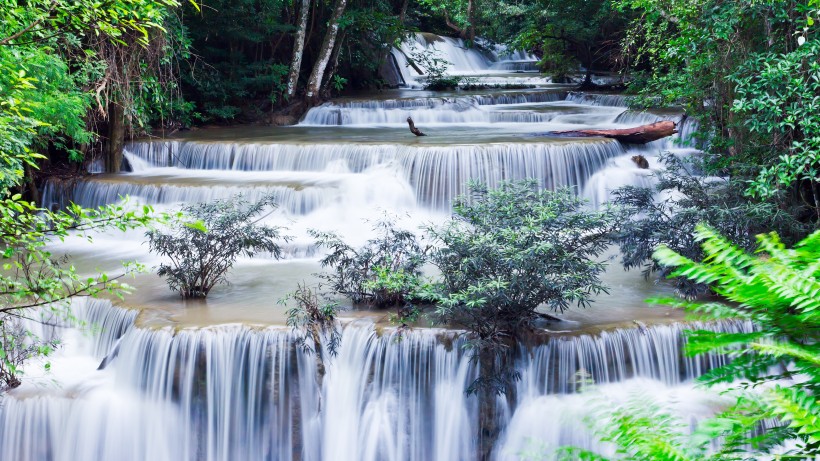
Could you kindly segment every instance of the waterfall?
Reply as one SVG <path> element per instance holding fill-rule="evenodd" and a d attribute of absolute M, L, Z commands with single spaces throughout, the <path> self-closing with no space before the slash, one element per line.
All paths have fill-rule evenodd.
<path fill-rule="evenodd" d="M 394 185 L 404 181 L 415 198 L 410 200 L 433 210 L 449 210 L 452 199 L 465 191 L 464 186 L 470 180 L 483 181 L 494 187 L 501 180 L 536 178 L 545 187 L 583 187 L 587 179 L 610 159 L 623 154 L 622 145 L 612 140 L 568 141 L 555 142 L 493 143 L 474 145 L 435 146 L 417 145 L 319 144 L 255 144 L 184 142 L 150 142 L 129 144 L 127 158 L 140 160 L 146 169 L 112 179 L 79 180 L 63 187 L 53 180 L 44 188 L 43 201 L 47 204 L 65 204 L 68 200 L 89 207 L 117 202 L 121 196 L 129 195 L 141 202 L 152 204 L 205 201 L 229 197 L 241 191 L 252 198 L 271 193 L 278 197 L 281 208 L 294 215 L 310 213 L 326 204 L 337 203 L 368 176 L 378 185 L 378 178 L 391 177 Z M 408 203 L 404 192 L 400 192 L 392 203 Z M 253 172 L 288 172 L 287 175 L 260 175 Z M 200 170 L 218 170 L 207 174 Z"/>
<path fill-rule="evenodd" d="M 478 374 L 458 332 L 432 329 L 378 331 L 371 322 L 355 321 L 344 327 L 338 356 L 324 358 L 328 364 L 322 387 L 318 387 L 313 358 L 297 345 L 290 329 L 236 325 L 178 329 L 123 328 L 117 355 L 106 369 L 87 375 L 85 386 L 46 392 L 14 391 L 4 396 L 0 408 L 0 455 L 5 459 L 47 460 L 108 459 L 145 460 L 363 460 L 474 460 L 476 441 L 477 402 L 463 391 Z M 682 356 L 685 326 L 676 324 L 608 331 L 597 335 L 557 336 L 531 347 L 520 347 L 513 362 L 522 375 L 506 411 L 509 420 L 496 451 L 497 460 L 513 460 L 528 441 L 594 444 L 575 415 L 586 412 L 594 397 L 579 391 L 586 380 L 597 383 L 602 394 L 626 395 L 623 389 L 655 389 L 660 395 L 688 388 L 688 382 L 726 360 L 718 355 L 690 358 Z M 691 327 L 717 331 L 748 332 L 753 327 L 747 322 L 724 321 Z M 88 312 L 99 321 L 126 325 L 115 308 L 101 304 Z M 558 418 L 543 418 L 549 409 L 561 408 Z"/>
<path fill-rule="evenodd" d="M 361 101 L 356 100 L 329 102 L 310 109 L 300 124 L 317 126 L 330 125 L 406 124 L 407 117 L 412 117 L 416 123 L 483 123 L 508 122 L 531 123 L 549 121 L 544 119 L 498 120 L 492 116 L 498 113 L 480 107 L 502 105 L 546 103 L 564 100 L 565 93 L 552 91 L 468 96 L 440 98 L 398 99 Z"/>
<path fill-rule="evenodd" d="M 591 93 L 571 92 L 566 96 L 566 101 L 581 104 L 599 106 L 628 107 L 630 100 L 633 97 L 617 94 L 601 94 Z"/>
<path fill-rule="evenodd" d="M 444 74 L 451 75 L 482 75 L 482 82 L 506 83 L 514 79 L 509 77 L 498 79 L 487 79 L 483 77 L 488 74 L 511 72 L 537 72 L 537 57 L 522 51 L 509 51 L 503 45 L 493 44 L 481 39 L 475 40 L 478 46 L 468 47 L 463 39 L 440 36 L 430 33 L 414 33 L 397 48 L 392 48 L 391 52 L 404 81 L 409 87 L 419 87 L 418 78 L 422 76 L 409 63 L 417 54 L 430 54 L 449 63 Z M 548 81 L 539 76 L 525 80 L 532 83 L 543 84 Z"/>

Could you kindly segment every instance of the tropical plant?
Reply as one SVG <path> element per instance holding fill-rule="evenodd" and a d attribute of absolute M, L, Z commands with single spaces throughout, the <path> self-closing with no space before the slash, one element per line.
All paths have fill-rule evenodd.
<path fill-rule="evenodd" d="M 690 278 L 697 283 L 706 284 L 726 302 L 674 303 L 705 319 L 741 318 L 753 322 L 757 328 L 751 333 L 731 333 L 712 331 L 693 331 L 688 336 L 687 353 L 694 355 L 705 353 L 720 353 L 732 358 L 729 362 L 704 374 L 699 380 L 709 386 L 730 385 L 737 396 L 735 403 L 714 417 L 701 422 L 689 436 L 684 424 L 655 406 L 647 406 L 645 398 L 616 409 L 606 408 L 607 417 L 592 425 L 601 439 L 613 443 L 617 454 L 612 457 L 574 448 L 562 449 L 564 459 L 615 460 L 694 460 L 759 459 L 777 456 L 783 459 L 813 459 L 820 455 L 820 304 L 820 231 L 815 232 L 791 248 L 787 248 L 775 233 L 758 235 L 758 254 L 750 254 L 707 226 L 699 225 L 695 234 L 706 255 L 702 262 L 696 262 L 666 247 L 660 247 L 654 255 L 661 264 L 675 268 L 671 275 Z"/>
<path fill-rule="evenodd" d="M 259 215 L 275 206 L 274 198 L 268 196 L 252 203 L 240 195 L 231 198 L 205 203 L 190 204 L 182 207 L 182 215 L 177 217 L 170 228 L 150 230 L 147 234 L 150 251 L 166 257 L 170 260 L 170 264 L 162 263 L 158 268 L 158 275 L 166 277 L 169 287 L 185 298 L 205 298 L 214 286 L 227 281 L 227 273 L 240 255 L 249 258 L 262 252 L 269 253 L 277 260 L 282 256 L 279 241 L 288 241 L 289 237 L 280 235 L 282 228 L 269 226 L 258 223 L 262 219 Z"/>

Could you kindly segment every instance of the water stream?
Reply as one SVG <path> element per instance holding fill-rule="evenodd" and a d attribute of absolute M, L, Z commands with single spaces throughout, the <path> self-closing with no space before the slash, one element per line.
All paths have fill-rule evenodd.
<path fill-rule="evenodd" d="M 125 148 L 129 172 L 113 175 L 95 175 L 68 183 L 50 181 L 43 192 L 44 205 L 58 207 L 72 201 L 88 207 L 118 202 L 124 196 L 162 210 L 242 193 L 251 199 L 274 193 L 280 206 L 266 219 L 293 235 L 281 262 L 267 257 L 239 261 L 230 278 L 233 284 L 216 288 L 206 302 L 181 302 L 155 275 L 142 274 L 133 281 L 138 293 L 122 302 L 79 300 L 73 308 L 80 320 L 99 327 L 90 332 L 78 325 L 57 329 L 65 344 L 51 359 L 51 371 L 44 372 L 42 363 L 29 364 L 24 385 L 3 397 L 0 406 L 0 460 L 62 461 L 127 460 L 175 461 L 228 460 L 377 461 L 476 460 L 477 446 L 477 399 L 464 391 L 479 373 L 458 331 L 427 327 L 398 332 L 383 312 L 347 311 L 342 316 L 343 338 L 338 357 L 327 357 L 328 373 L 319 385 L 312 356 L 296 345 L 277 300 L 321 268 L 307 229 L 336 230 L 353 244 L 368 239 L 372 220 L 387 212 L 409 229 L 439 223 L 449 215 L 451 202 L 472 178 L 494 185 L 505 179 L 536 178 L 544 188 L 570 187 L 594 207 L 603 206 L 616 186 L 650 184 L 660 151 L 671 150 L 686 156 L 693 151 L 680 136 L 634 149 L 606 139 L 572 139 L 544 136 L 543 132 L 592 127 L 625 127 L 680 116 L 628 110 L 623 96 L 572 93 L 536 73 L 508 75 L 511 71 L 531 71 L 533 56 L 464 50 L 457 40 L 421 35 L 393 52 L 397 62 L 421 47 L 435 47 L 453 63 L 451 71 L 498 81 L 525 81 L 539 86 L 531 90 L 469 92 L 439 95 L 421 91 L 401 90 L 332 101 L 311 110 L 298 126 L 229 128 L 190 131 L 170 139 L 133 141 Z M 539 341 L 517 348 L 514 366 L 522 373 L 513 393 L 497 402 L 503 430 L 492 455 L 498 461 L 525 459 L 524 454 L 568 444 L 607 449 L 591 435 L 582 419 L 592 414 L 595 400 L 620 402 L 638 394 L 651 394 L 687 420 L 705 417 L 725 404 L 722 399 L 694 388 L 691 380 L 725 360 L 718 356 L 687 358 L 682 353 L 684 327 L 676 310 L 645 306 L 643 298 L 671 292 L 668 287 L 643 281 L 638 273 L 624 273 L 615 262 L 605 277 L 613 294 L 600 296 L 591 309 L 570 311 L 561 322 L 544 328 Z M 55 250 L 71 254 L 82 268 L 115 271 L 120 260 L 136 258 L 151 266 L 159 260 L 147 253 L 142 232 L 97 234 L 93 245 L 72 237 Z M 725 322 L 698 326 L 725 331 L 749 331 L 749 323 Z M 417 139 L 405 127 L 409 115 L 428 136 Z M 639 169 L 629 158 L 640 153 L 649 160 L 650 170 Z M 418 78 L 406 67 L 400 69 L 412 88 Z M 595 392 L 579 392 L 589 383 L 596 383 Z"/>

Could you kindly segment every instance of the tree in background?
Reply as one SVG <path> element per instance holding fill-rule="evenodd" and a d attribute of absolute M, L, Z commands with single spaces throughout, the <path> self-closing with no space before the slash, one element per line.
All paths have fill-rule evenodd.
<path fill-rule="evenodd" d="M 79 161 L 95 147 L 105 156 L 108 171 L 119 171 L 126 129 L 143 130 L 152 122 L 170 116 L 171 107 L 176 103 L 173 82 L 169 75 L 167 57 L 169 48 L 164 27 L 172 9 L 179 5 L 175 0 L 145 0 L 108 2 L 104 7 L 93 1 L 48 1 L 32 0 L 13 8 L 4 8 L 0 33 L 0 63 L 6 76 L 1 91 L 12 96 L 3 107 L 3 112 L 18 119 L 17 129 L 26 124 L 31 141 L 45 154 L 48 149 L 67 156 L 68 161 Z"/>
<path fill-rule="evenodd" d="M 540 67 L 552 75 L 555 82 L 565 82 L 570 74 L 575 74 L 584 69 L 585 80 L 589 85 L 593 71 L 611 70 L 617 68 L 620 55 L 620 42 L 627 22 L 628 14 L 616 10 L 611 0 L 540 1 L 523 3 L 500 1 L 490 2 L 482 32 L 487 37 L 506 44 L 511 48 L 535 52 L 541 56 Z"/>
<path fill-rule="evenodd" d="M 770 198 L 783 191 L 786 199 L 804 208 L 801 219 L 818 221 L 817 153 L 819 148 L 820 122 L 816 95 L 820 89 L 819 45 L 816 26 L 818 4 L 816 0 L 791 1 L 637 0 L 621 0 L 620 7 L 638 14 L 629 31 L 624 53 L 632 67 L 644 70 L 635 81 L 635 87 L 649 98 L 650 104 L 682 104 L 687 113 L 700 121 L 700 135 L 707 150 L 709 171 L 723 171 L 739 178 L 752 179 L 748 191 L 753 197 Z"/>

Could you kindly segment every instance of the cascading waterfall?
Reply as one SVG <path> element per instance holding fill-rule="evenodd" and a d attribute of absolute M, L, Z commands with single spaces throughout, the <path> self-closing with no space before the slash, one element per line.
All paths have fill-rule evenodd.
<path fill-rule="evenodd" d="M 237 459 L 274 460 L 471 460 L 476 450 L 477 400 L 463 391 L 478 374 L 460 335 L 444 330 L 377 331 L 370 322 L 357 321 L 345 326 L 338 356 L 326 356 L 327 372 L 319 389 L 314 359 L 297 344 L 290 330 L 275 327 L 259 328 L 235 325 L 183 330 L 129 328 L 130 315 L 123 317 L 120 309 L 99 305 L 92 316 L 124 332 L 118 346 L 118 354 L 94 382 L 71 396 L 58 394 L 31 396 L 16 391 L 5 397 L 0 414 L 0 454 L 5 459 L 47 460 L 106 459 L 119 447 L 130 447 L 134 450 L 116 459 L 232 460 Z M 640 379 L 659 389 L 680 387 L 725 360 L 716 354 L 691 359 L 683 356 L 683 324 L 613 330 L 596 336 L 555 337 L 536 347 L 520 349 L 514 364 L 522 375 L 509 408 L 510 423 L 497 450 L 497 459 L 511 459 L 508 448 L 522 444 L 522 434 L 536 432 L 544 436 L 565 433 L 549 443 L 577 443 L 584 425 L 575 420 L 576 436 L 561 430 L 562 422 L 541 419 L 535 427 L 518 422 L 534 418 L 533 411 L 550 401 L 579 408 L 588 402 L 582 397 L 557 397 L 562 394 L 575 394 L 586 381 L 599 385 L 603 391 Z M 711 324 L 695 324 L 688 328 L 735 332 L 751 332 L 751 323 L 728 321 Z M 117 416 L 127 410 L 128 420 Z"/>
<path fill-rule="evenodd" d="M 601 94 L 591 93 L 571 92 L 566 96 L 566 101 L 581 104 L 599 106 L 628 107 L 629 103 L 631 97 L 617 94 Z"/>
<path fill-rule="evenodd" d="M 113 180 L 78 180 L 66 190 L 56 182 L 48 184 L 43 193 L 44 204 L 62 204 L 70 200 L 85 206 L 97 206 L 118 201 L 120 196 L 128 195 L 147 203 L 173 203 L 183 201 L 202 201 L 229 197 L 242 190 L 252 196 L 273 193 L 280 198 L 280 206 L 294 214 L 309 213 L 325 203 L 334 203 L 344 178 L 329 181 L 321 173 L 331 165 L 334 170 L 359 174 L 376 171 L 390 172 L 410 185 L 418 204 L 437 210 L 447 210 L 455 196 L 465 191 L 464 186 L 469 180 L 479 180 L 495 186 L 500 180 L 538 178 L 544 187 L 582 186 L 590 176 L 610 159 L 623 154 L 623 148 L 616 141 L 598 140 L 589 142 L 513 143 L 442 146 L 339 144 L 248 144 L 180 142 L 136 143 L 129 146 L 128 158 L 139 158 L 148 168 Z M 184 186 L 173 183 L 144 183 L 135 180 L 137 176 L 168 175 L 177 181 L 196 175 L 191 170 L 230 170 L 233 174 L 241 172 L 317 172 L 299 184 L 299 175 L 284 176 L 275 181 L 295 183 L 291 187 L 264 183 L 274 179 L 250 174 L 235 176 L 234 184 L 224 183 L 233 177 L 226 173 L 201 180 L 201 184 Z M 378 170 L 379 165 L 392 165 L 386 170 Z M 179 164 L 183 168 L 168 168 Z"/>
<path fill-rule="evenodd" d="M 445 98 L 398 99 L 375 101 L 355 101 L 329 102 L 309 110 L 300 124 L 305 125 L 395 124 L 406 124 L 406 117 L 412 117 L 416 123 L 463 123 L 528 122 L 549 121 L 548 119 L 532 120 L 500 120 L 493 117 L 498 112 L 482 110 L 482 106 L 547 103 L 563 100 L 566 94 L 554 91 L 544 92 L 466 96 Z"/>
<path fill-rule="evenodd" d="M 440 36 L 424 32 L 413 34 L 397 48 L 392 48 L 391 53 L 395 61 L 396 67 L 406 85 L 417 88 L 421 86 L 418 80 L 427 70 L 412 66 L 410 61 L 421 54 L 429 54 L 448 63 L 445 75 L 477 75 L 482 76 L 512 72 L 537 72 L 537 57 L 522 51 L 510 51 L 501 45 L 488 43 L 482 40 L 476 40 L 479 46 L 468 47 L 463 39 Z M 497 79 L 482 77 L 482 83 L 504 83 L 513 80 L 509 77 Z M 525 79 L 520 79 L 529 83 L 544 84 L 547 80 L 539 76 Z"/>
<path fill-rule="evenodd" d="M 475 461 L 478 453 L 479 411 L 477 397 L 464 392 L 480 373 L 459 331 L 420 328 L 399 331 L 363 320 L 345 320 L 339 355 L 324 357 L 328 373 L 317 376 L 315 358 L 298 345 L 293 332 L 283 326 L 190 322 L 141 324 L 139 311 L 113 307 L 108 301 L 86 300 L 73 307 L 79 323 L 98 326 L 85 335 L 72 328 L 42 330 L 44 336 L 62 335 L 66 346 L 53 357 L 53 375 L 38 376 L 32 364 L 29 384 L 0 397 L 0 459 L 40 461 L 201 461 L 256 460 L 331 461 Z M 71 200 L 88 207 L 114 203 L 127 194 L 137 202 L 164 207 L 231 197 L 240 192 L 251 200 L 274 194 L 280 208 L 266 220 L 286 225 L 294 239 L 285 250 L 292 258 L 317 259 L 307 229 L 329 224 L 355 241 L 368 238 L 369 224 L 350 225 L 385 209 L 405 216 L 415 227 L 447 216 L 453 198 L 464 191 L 467 180 L 480 180 L 493 186 L 506 179 L 535 178 L 543 188 L 572 187 L 598 207 L 609 200 L 613 189 L 622 185 L 651 185 L 662 149 L 689 156 L 687 141 L 697 125 L 685 119 L 678 136 L 642 147 L 625 147 L 612 140 L 558 138 L 533 134 L 576 128 L 623 127 L 680 117 L 628 110 L 628 96 L 572 93 L 557 85 L 527 92 L 515 91 L 441 97 L 407 97 L 406 90 L 387 99 L 334 101 L 312 109 L 298 127 L 256 127 L 254 131 L 189 134 L 186 139 L 131 142 L 126 149 L 130 173 L 91 176 L 68 182 L 49 181 L 43 190 L 44 206 L 64 206 Z M 547 333 L 514 349 L 512 363 L 521 374 L 508 398 L 497 399 L 502 431 L 492 452 L 495 461 L 518 461 L 567 443 L 606 450 L 581 420 L 594 414 L 595 401 L 622 401 L 637 392 L 656 394 L 672 412 L 689 420 L 705 417 L 721 406 L 720 399 L 693 389 L 692 380 L 726 360 L 721 356 L 684 357 L 684 324 L 669 324 L 604 331 L 594 335 Z M 437 50 L 452 60 L 451 74 L 492 75 L 529 68 L 536 57 L 485 44 L 482 51 L 466 48 L 460 40 L 418 33 L 393 54 L 410 84 L 418 77 L 405 61 L 412 51 Z M 100 235 L 94 243 L 107 252 L 145 251 L 139 235 L 132 239 Z M 263 258 L 250 268 L 264 277 L 296 277 L 289 273 L 299 261 L 272 262 Z M 688 327 L 732 332 L 751 331 L 749 323 L 727 321 Z M 429 136 L 417 138 L 408 133 L 405 120 L 410 115 Z M 244 309 L 244 298 L 229 295 L 230 308 Z M 646 156 L 650 169 L 639 169 L 630 157 Z M 283 293 L 264 291 L 266 309 Z M 211 307 L 204 305 L 185 308 L 205 316 Z M 264 290 L 247 283 L 242 289 Z M 585 391 L 594 382 L 597 392 Z"/>

